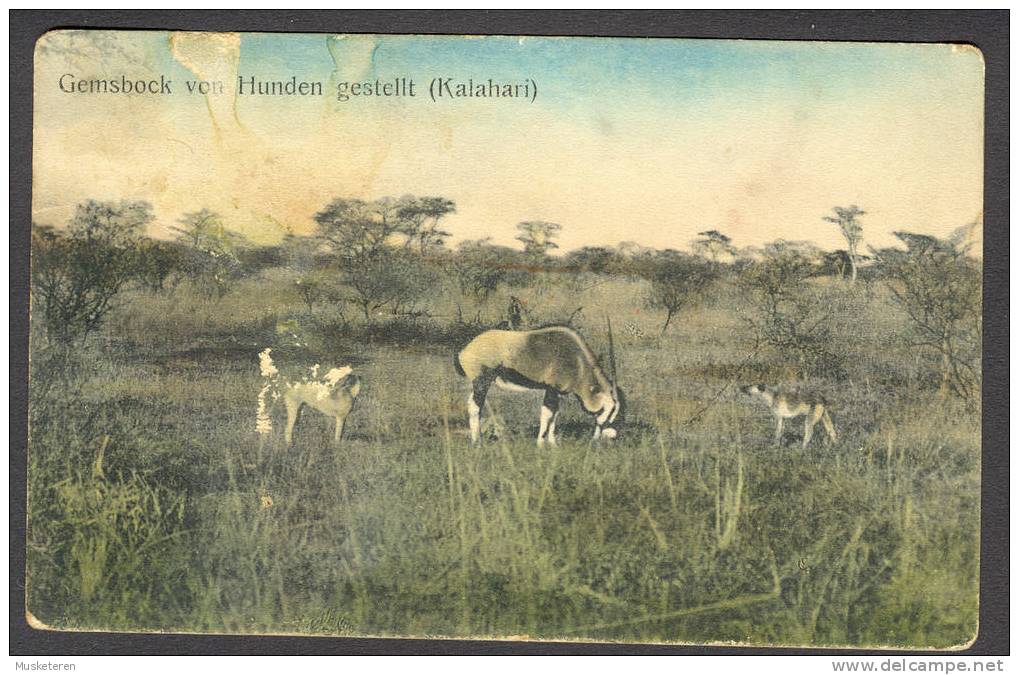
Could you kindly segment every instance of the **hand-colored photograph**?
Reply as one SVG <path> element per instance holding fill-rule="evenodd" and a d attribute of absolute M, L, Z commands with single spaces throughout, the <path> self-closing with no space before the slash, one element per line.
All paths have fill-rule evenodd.
<path fill-rule="evenodd" d="M 26 617 L 44 630 L 438 638 L 802 647 L 963 649 L 977 637 L 980 531 L 984 60 L 976 47 L 954 44 L 551 37 L 57 30 L 40 37 L 35 52 L 32 187 Z"/>

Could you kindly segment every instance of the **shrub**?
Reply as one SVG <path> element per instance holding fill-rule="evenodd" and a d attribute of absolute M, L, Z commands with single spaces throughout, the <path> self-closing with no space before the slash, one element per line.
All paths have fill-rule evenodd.
<path fill-rule="evenodd" d="M 358 308 L 362 313 L 366 323 L 371 322 L 374 315 L 387 308 L 394 314 L 412 315 L 418 313 L 416 303 L 437 280 L 436 272 L 427 262 L 407 249 L 379 249 L 374 255 L 354 258 L 345 261 L 340 274 L 342 284 L 347 292 L 344 299 Z"/>
<path fill-rule="evenodd" d="M 470 298 L 479 303 L 486 302 L 491 293 L 507 278 L 507 272 L 498 248 L 491 245 L 487 240 L 469 240 L 461 243 L 456 254 L 452 257 L 448 268 L 455 280 L 462 297 Z M 458 321 L 463 322 L 463 313 L 461 304 L 457 302 Z"/>
<path fill-rule="evenodd" d="M 814 375 L 829 375 L 840 377 L 843 373 L 842 358 L 829 348 L 833 334 L 832 325 L 837 313 L 823 287 L 809 282 L 817 268 L 812 251 L 794 243 L 779 240 L 766 246 L 764 259 L 750 263 L 741 273 L 738 282 L 743 295 L 742 317 L 759 343 L 769 347 L 794 362 L 801 372 L 801 376 Z"/>
<path fill-rule="evenodd" d="M 41 306 L 48 339 L 65 345 L 82 340 L 101 326 L 111 308 L 113 299 L 127 282 L 136 274 L 137 249 L 143 229 L 153 218 L 150 204 L 143 202 L 101 202 L 90 200 L 79 205 L 65 233 L 43 226 L 34 226 L 32 237 L 32 283 L 37 306 Z"/>
<path fill-rule="evenodd" d="M 979 394 L 982 323 L 982 288 L 980 262 L 968 257 L 964 248 L 937 238 L 905 232 L 895 232 L 896 236 L 907 245 L 907 250 L 889 248 L 875 252 L 894 301 L 909 317 L 911 329 L 911 343 L 937 357 L 940 364 L 941 390 L 944 394 L 950 390 L 970 401 Z"/>
<path fill-rule="evenodd" d="M 666 318 L 662 328 L 662 335 L 666 331 L 673 317 L 679 310 L 698 299 L 712 282 L 719 276 L 718 267 L 701 258 L 670 250 L 662 252 L 649 261 L 651 288 L 647 301 L 648 307 L 665 310 Z"/>

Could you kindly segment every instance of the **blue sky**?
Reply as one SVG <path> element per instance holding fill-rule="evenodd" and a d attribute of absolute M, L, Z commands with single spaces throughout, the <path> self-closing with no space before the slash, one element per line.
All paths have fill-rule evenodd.
<path fill-rule="evenodd" d="M 896 228 L 943 234 L 981 217 L 983 64 L 975 50 L 942 45 L 582 38 L 175 34 L 136 32 L 56 32 L 40 40 L 37 76 L 36 212 L 58 220 L 81 198 L 146 198 L 153 202 L 164 230 L 183 212 L 205 207 L 221 210 L 232 226 L 269 239 L 280 224 L 298 231 L 311 230 L 313 213 L 334 196 L 374 197 L 407 193 L 444 195 L 459 204 L 449 227 L 459 239 L 487 235 L 511 244 L 516 222 L 538 218 L 562 223 L 564 248 L 630 239 L 649 245 L 683 248 L 702 229 L 721 229 L 741 244 L 760 244 L 774 238 L 811 239 L 830 247 L 840 240 L 820 219 L 832 206 L 856 203 L 869 212 L 864 222 L 868 244 L 885 245 Z M 54 80 L 70 68 L 84 76 L 161 72 L 180 81 L 201 76 L 234 84 L 237 75 L 322 81 L 328 90 L 321 100 L 178 96 L 166 100 L 68 96 L 55 90 Z M 434 104 L 426 100 L 363 99 L 337 103 L 328 88 L 339 80 L 370 81 L 395 77 L 415 78 L 420 96 L 432 77 L 538 83 L 537 102 L 469 100 Z"/>

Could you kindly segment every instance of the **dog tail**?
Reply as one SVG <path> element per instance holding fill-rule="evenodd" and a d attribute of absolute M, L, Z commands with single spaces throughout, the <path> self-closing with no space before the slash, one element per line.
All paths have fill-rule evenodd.
<path fill-rule="evenodd" d="M 454 355 L 453 364 L 456 372 L 461 376 L 466 376 L 465 372 L 460 361 L 459 353 Z"/>

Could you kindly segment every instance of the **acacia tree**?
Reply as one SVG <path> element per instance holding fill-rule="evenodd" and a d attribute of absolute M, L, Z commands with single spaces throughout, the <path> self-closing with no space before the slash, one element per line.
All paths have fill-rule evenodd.
<path fill-rule="evenodd" d="M 444 247 L 446 241 L 452 234 L 438 227 L 440 220 L 445 216 L 455 211 L 455 204 L 450 200 L 439 197 L 405 197 L 398 208 L 397 216 L 403 222 L 402 231 L 406 237 L 408 246 L 416 245 L 419 253 L 424 254 Z"/>
<path fill-rule="evenodd" d="M 309 314 L 313 314 L 316 304 L 340 297 L 333 276 L 326 271 L 320 270 L 312 270 L 304 273 L 292 283 L 292 289 L 305 305 Z"/>
<path fill-rule="evenodd" d="M 802 370 L 822 374 L 840 374 L 844 358 L 831 350 L 833 327 L 838 309 L 829 298 L 824 297 L 822 288 L 808 282 L 817 271 L 820 253 L 815 247 L 805 242 L 791 242 L 779 240 L 764 246 L 761 258 L 751 261 L 741 270 L 738 283 L 743 295 L 741 317 L 748 324 L 759 343 L 771 347 L 785 358 L 795 359 Z"/>
<path fill-rule="evenodd" d="M 719 256 L 734 256 L 736 251 L 733 245 L 730 237 L 716 230 L 710 230 L 698 233 L 700 237 L 692 242 L 692 247 L 694 251 L 703 256 L 709 258 L 714 262 L 718 262 Z"/>
<path fill-rule="evenodd" d="M 477 303 L 485 303 L 490 295 L 507 277 L 507 270 L 498 248 L 491 245 L 489 238 L 479 240 L 469 240 L 461 242 L 455 255 L 452 256 L 450 267 L 462 298 L 472 297 Z M 458 318 L 462 323 L 463 319 L 462 305 L 457 301 Z"/>
<path fill-rule="evenodd" d="M 427 292 L 434 282 L 434 273 L 419 257 L 404 249 L 387 249 L 370 258 L 346 261 L 340 277 L 349 294 L 343 299 L 360 309 L 366 324 L 371 322 L 376 314 L 386 308 L 397 314 L 414 314 L 414 303 Z"/>
<path fill-rule="evenodd" d="M 171 242 L 146 238 L 139 243 L 137 253 L 136 272 L 139 282 L 145 287 L 154 292 L 160 292 L 166 289 L 168 282 L 175 286 L 184 263 L 185 257 L 179 244 Z"/>
<path fill-rule="evenodd" d="M 597 274 L 603 273 L 611 268 L 616 258 L 615 252 L 605 247 L 597 246 L 585 246 L 567 253 L 562 262 L 566 267 Z"/>
<path fill-rule="evenodd" d="M 138 246 L 145 228 L 154 218 L 151 205 L 141 201 L 106 202 L 89 200 L 78 205 L 74 215 L 65 231 L 61 232 L 45 226 L 33 226 L 32 241 L 32 270 L 33 298 L 44 317 L 47 339 L 66 346 L 82 340 L 101 326 L 112 306 L 112 301 L 128 281 L 136 276 Z"/>
<path fill-rule="evenodd" d="M 318 225 L 317 236 L 340 256 L 352 260 L 366 260 L 374 257 L 387 246 L 392 245 L 407 228 L 398 214 L 400 207 L 395 199 L 385 198 L 369 202 L 359 199 L 336 198 L 321 211 L 315 214 L 314 219 Z"/>
<path fill-rule="evenodd" d="M 893 233 L 906 245 L 907 249 L 886 248 L 875 252 L 888 286 L 897 305 L 902 308 L 910 320 L 913 344 L 937 356 L 940 361 L 940 391 L 944 394 L 951 390 L 966 400 L 973 400 L 979 392 L 980 374 L 979 362 L 982 331 L 981 274 L 979 262 L 969 257 L 965 247 L 955 242 L 924 235 L 901 231 Z"/>
<path fill-rule="evenodd" d="M 553 240 L 560 234 L 562 226 L 558 224 L 544 221 L 527 221 L 519 223 L 516 227 L 521 233 L 515 238 L 524 244 L 524 250 L 528 257 L 537 262 L 542 261 L 549 251 L 559 248 L 558 244 Z"/>
<path fill-rule="evenodd" d="M 183 263 L 185 271 L 194 279 L 200 283 L 206 293 L 223 296 L 229 288 L 229 282 L 241 274 L 243 268 L 237 252 L 248 243 L 243 236 L 226 228 L 219 213 L 204 208 L 198 211 L 184 214 L 179 221 L 180 226 L 171 229 L 177 233 L 177 241 L 187 248 Z"/>
<path fill-rule="evenodd" d="M 851 283 L 855 283 L 857 277 L 858 261 L 858 248 L 862 238 L 862 226 L 859 222 L 859 217 L 867 213 L 854 204 L 846 208 L 837 206 L 833 208 L 834 216 L 823 216 L 824 220 L 838 225 L 843 236 L 846 240 L 851 272 Z"/>
<path fill-rule="evenodd" d="M 695 256 L 688 255 L 672 250 L 665 250 L 651 257 L 648 264 L 651 287 L 647 301 L 648 307 L 666 310 L 666 318 L 661 331 L 664 335 L 675 314 L 687 305 L 701 297 L 704 291 L 719 275 L 717 265 Z"/>
<path fill-rule="evenodd" d="M 418 253 L 413 252 L 412 241 L 427 242 L 419 246 L 419 251 L 432 247 L 445 236 L 435 226 L 440 218 L 453 210 L 453 203 L 435 197 L 420 201 L 410 196 L 398 200 L 384 198 L 368 202 L 358 199 L 336 198 L 313 217 L 318 224 L 317 236 L 341 261 L 340 278 L 349 293 L 344 299 L 360 309 L 367 324 L 384 307 L 396 312 L 413 313 L 413 303 L 423 295 L 434 281 L 434 273 Z"/>

